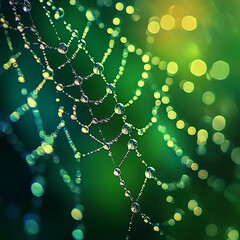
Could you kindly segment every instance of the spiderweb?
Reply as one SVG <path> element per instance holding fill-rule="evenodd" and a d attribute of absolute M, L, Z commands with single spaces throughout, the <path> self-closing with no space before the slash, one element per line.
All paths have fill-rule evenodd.
<path fill-rule="evenodd" d="M 230 141 L 224 134 L 226 119 L 220 111 L 211 109 L 207 113 L 196 111 L 191 103 L 194 99 L 185 97 L 194 91 L 194 87 L 199 87 L 203 104 L 212 105 L 215 100 L 215 94 L 208 85 L 204 88 L 196 82 L 185 80 L 179 81 L 177 62 L 160 60 L 152 46 L 156 41 L 155 35 L 162 29 L 171 30 L 172 19 L 171 14 L 163 16 L 161 20 L 155 16 L 146 21 L 136 6 L 129 3 L 108 1 L 86 2 L 20 1 L 11 0 L 1 2 L 1 70 L 3 101 L 1 123 L 0 128 L 3 135 L 24 158 L 32 175 L 31 188 L 31 209 L 22 214 L 25 233 L 29 239 L 71 238 L 76 239 L 229 239 L 239 239 L 239 227 L 236 223 L 239 216 L 239 163 L 240 151 L 236 141 Z M 44 223 L 47 218 L 41 211 L 51 189 L 59 197 L 71 196 L 71 206 L 67 213 L 68 231 L 64 237 L 60 229 L 50 222 Z M 195 77 L 204 77 L 208 79 L 223 80 L 229 75 L 229 65 L 224 61 L 216 61 L 208 72 L 204 61 L 197 59 L 191 63 L 190 70 Z M 134 37 L 130 30 L 136 26 L 140 18 L 147 22 L 144 31 L 137 29 L 147 40 Z M 192 31 L 193 19 L 182 20 L 182 27 Z M 8 215 L 9 218 L 19 218 L 15 204 Z M 198 121 L 187 114 L 190 110 L 197 116 Z M 56 235 L 45 229 L 52 225 Z M 57 168 L 61 181 L 55 174 Z M 134 45 L 130 39 L 137 40 Z M 230 165 L 226 160 L 232 159 Z M 230 112 L 225 111 L 226 117 Z M 226 168 L 230 174 L 225 173 Z M 46 211 L 51 211 L 52 206 Z"/>

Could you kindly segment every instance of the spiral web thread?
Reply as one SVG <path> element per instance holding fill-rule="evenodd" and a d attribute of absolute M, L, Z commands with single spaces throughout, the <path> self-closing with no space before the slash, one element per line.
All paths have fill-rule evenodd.
<path fill-rule="evenodd" d="M 75 206 L 71 213 L 72 217 L 79 222 L 73 233 L 74 239 L 83 239 L 83 217 L 80 194 L 81 176 L 80 162 L 84 161 L 88 156 L 96 154 L 101 151 L 106 151 L 113 166 L 113 173 L 118 179 L 124 194 L 129 200 L 131 215 L 126 239 L 129 239 L 130 234 L 135 215 L 139 214 L 144 222 L 152 227 L 159 234 L 169 239 L 173 239 L 162 231 L 165 226 L 172 226 L 183 218 L 184 213 L 183 209 L 176 209 L 171 218 L 161 222 L 157 222 L 145 213 L 144 208 L 141 204 L 141 198 L 149 181 L 154 181 L 159 189 L 171 193 L 178 189 L 183 189 L 189 185 L 189 176 L 184 174 L 174 182 L 163 182 L 153 166 L 149 165 L 140 151 L 141 147 L 138 143 L 138 138 L 142 137 L 151 127 L 157 126 L 158 132 L 163 135 L 163 139 L 185 166 L 190 169 L 202 180 L 206 180 L 210 177 L 205 169 L 200 168 L 198 163 L 188 157 L 177 143 L 176 139 L 169 134 L 166 126 L 161 123 L 159 108 L 165 108 L 168 116 L 176 124 L 177 128 L 188 132 L 190 136 L 198 132 L 198 152 L 204 151 L 208 136 L 207 130 L 200 130 L 180 119 L 171 104 L 169 92 L 173 83 L 173 78 L 167 77 L 164 83 L 159 87 L 156 83 L 151 71 L 157 71 L 161 74 L 162 70 L 158 68 L 159 58 L 151 56 L 129 42 L 127 38 L 121 35 L 121 25 L 116 18 L 112 27 L 108 29 L 100 19 L 98 9 L 87 9 L 78 2 L 74 2 L 74 6 L 78 9 L 81 14 L 86 16 L 86 24 L 82 32 L 73 28 L 64 17 L 64 9 L 56 7 L 52 1 L 39 1 L 38 5 L 42 7 L 49 22 L 57 37 L 59 45 L 53 46 L 44 41 L 44 37 L 35 25 L 32 9 L 36 4 L 31 5 L 28 1 L 18 1 L 10 0 L 9 3 L 3 1 L 2 5 L 9 4 L 14 15 L 15 23 L 11 24 L 7 16 L 1 13 L 1 31 L 4 31 L 6 41 L 11 57 L 3 65 L 2 71 L 7 71 L 13 68 L 17 73 L 19 82 L 24 86 L 20 91 L 26 100 L 17 109 L 10 114 L 8 120 L 1 122 L 1 130 L 7 134 L 11 134 L 11 125 L 23 118 L 26 112 L 31 111 L 38 131 L 39 139 L 39 145 L 25 157 L 27 164 L 31 167 L 36 167 L 44 156 L 51 156 L 59 171 L 60 175 L 74 196 Z M 118 84 L 121 80 L 128 65 L 129 58 L 134 55 L 142 61 L 142 78 L 138 81 L 134 96 L 124 103 L 119 102 Z M 39 107 L 39 97 L 44 89 L 53 84 L 57 94 L 56 102 L 58 106 L 56 113 L 59 119 L 59 123 L 53 132 L 46 132 Z M 125 112 L 141 98 L 145 85 L 150 85 L 152 107 L 150 120 L 144 127 L 137 127 L 129 121 Z M 140 163 L 145 167 L 144 179 L 137 195 L 133 196 L 122 175 L 122 166 L 127 165 L 127 160 L 133 152 Z M 55 150 L 55 145 L 58 140 L 58 135 L 63 132 L 72 151 L 76 164 L 75 175 L 71 176 L 63 166 L 61 158 Z M 96 61 L 94 55 L 88 47 L 88 35 L 92 30 L 93 26 L 97 27 L 108 36 L 108 46 L 100 61 Z M 27 52 L 30 53 L 34 62 L 40 66 L 42 72 L 41 76 L 42 80 L 38 83 L 37 87 L 27 88 L 28 77 L 25 78 L 25 70 L 20 67 L 21 56 Z M 108 60 L 115 48 L 115 44 L 120 44 L 123 50 L 118 72 L 113 80 L 107 77 L 104 70 Z M 83 135 L 94 141 L 93 148 L 86 152 L 78 147 L 69 128 L 70 123 Z M 106 90 L 99 99 L 90 98 L 85 90 L 85 84 L 91 81 L 101 81 L 105 86 Z M 74 66 L 73 62 L 80 53 L 86 56 L 92 67 L 88 75 L 82 75 Z M 112 123 L 114 118 L 121 121 L 119 131 L 114 138 L 108 139 L 102 127 Z M 32 188 L 33 196 L 42 197 L 44 183 L 39 177 Z M 98 118 L 95 109 L 100 109 L 104 103 L 109 101 L 113 103 L 108 107 L 111 111 L 110 115 Z M 48 55 L 52 50 L 64 59 L 63 63 L 53 68 L 51 59 Z M 72 78 L 67 83 L 56 74 L 67 67 L 70 68 Z M 115 156 L 112 147 L 119 143 L 120 139 L 125 139 L 125 144 L 122 148 L 123 156 Z M 22 41 L 21 50 L 16 52 L 10 32 L 15 32 Z M 203 209 L 194 201 L 188 201 L 189 208 L 197 216 L 201 215 Z M 63 25 L 70 36 L 66 42 L 62 41 L 61 33 L 55 23 Z M 125 5 L 118 3 L 115 11 L 120 12 Z M 174 201 L 170 194 L 165 200 L 171 205 Z M 78 115 L 89 114 L 89 120 L 83 119 Z M 128 11 L 130 15 L 134 13 L 134 9 L 131 5 Z M 87 113 L 82 113 L 83 105 Z M 71 107 L 64 106 L 66 101 Z M 75 50 L 70 53 L 70 48 Z"/>

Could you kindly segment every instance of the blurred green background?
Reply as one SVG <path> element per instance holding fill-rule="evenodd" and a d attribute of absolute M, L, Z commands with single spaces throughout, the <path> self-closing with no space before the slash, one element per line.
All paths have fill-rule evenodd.
<path fill-rule="evenodd" d="M 125 36 L 136 48 L 140 48 L 158 62 L 151 68 L 151 77 L 142 90 L 142 97 L 126 110 L 127 120 L 137 127 L 142 127 L 150 120 L 152 108 L 154 104 L 153 92 L 161 89 L 167 78 L 173 78 L 173 83 L 166 95 L 178 117 L 198 130 L 205 129 L 208 133 L 205 154 L 199 154 L 196 133 L 193 137 L 186 129 L 181 131 L 166 113 L 167 104 L 162 104 L 158 111 L 159 120 L 143 137 L 133 133 L 139 144 L 139 150 L 148 164 L 154 166 L 159 179 L 166 182 L 178 181 L 184 173 L 190 177 L 190 186 L 172 192 L 164 191 L 152 181 L 148 182 L 140 201 L 142 211 L 150 216 L 153 222 L 163 222 L 172 217 L 176 211 L 184 212 L 182 220 L 171 226 L 162 228 L 171 239 L 204 240 L 239 239 L 240 223 L 240 158 L 239 119 L 240 87 L 239 82 L 240 28 L 239 1 L 206 0 L 175 0 L 127 1 L 121 2 L 108 0 L 80 1 L 85 8 L 97 9 L 101 20 L 106 26 L 102 31 L 94 22 L 86 39 L 86 47 L 96 61 L 100 61 L 108 46 L 109 36 L 106 32 L 107 27 L 114 27 L 112 20 L 117 17 L 121 20 L 121 36 Z M 59 171 L 50 156 L 43 156 L 38 162 L 37 167 L 29 168 L 25 161 L 25 156 L 41 144 L 31 110 L 12 125 L 13 134 L 1 134 L 0 201 L 0 240 L 19 239 L 72 239 L 72 230 L 78 225 L 70 216 L 74 203 L 73 195 L 59 175 Z M 81 164 L 82 179 L 81 186 L 81 203 L 84 207 L 83 219 L 85 239 L 92 240 L 98 239 L 115 240 L 125 239 L 130 217 L 130 202 L 125 196 L 117 178 L 112 174 L 114 167 L 106 152 L 102 151 L 82 159 Z M 7 46 L 3 26 L 0 30 L 0 77 L 1 85 L 0 104 L 1 120 L 5 119 L 17 108 L 26 102 L 26 97 L 21 94 L 22 84 L 18 82 L 16 70 L 12 67 L 6 72 L 2 66 L 10 59 L 11 55 Z M 117 86 L 118 101 L 126 103 L 134 94 L 142 74 L 144 61 L 134 53 L 129 55 L 125 71 Z M 25 86 L 30 92 L 42 81 L 41 68 L 23 46 L 19 33 L 8 30 L 16 53 L 22 50 L 22 54 L 17 61 L 26 78 Z M 46 133 L 50 133 L 54 131 L 58 123 L 57 113 L 59 104 L 54 101 L 58 95 L 52 82 L 47 82 L 39 95 L 38 104 Z M 139 191 L 144 179 L 144 168 L 134 154 L 130 153 L 122 167 L 123 178 L 135 197 Z M 200 179 L 197 173 L 183 165 L 180 158 L 167 145 L 157 126 L 163 124 L 185 154 L 198 163 L 200 169 L 206 169 L 210 177 L 206 180 Z M 32 2 L 31 13 L 35 24 L 43 40 L 50 46 L 58 46 L 59 42 L 53 29 L 50 25 L 39 2 Z M 85 12 L 78 11 L 74 5 L 75 1 L 54 1 L 55 6 L 65 9 L 64 19 L 71 24 L 73 29 L 77 29 L 80 36 L 87 23 Z M 75 158 L 64 135 L 61 131 L 54 147 L 61 159 L 63 166 L 73 177 L 76 171 Z M 144 224 L 140 216 L 136 213 L 129 239 L 140 240 L 164 239 L 148 225 Z M 84 154 L 99 146 L 80 133 L 79 127 L 67 119 L 66 124 L 78 149 Z M 104 66 L 106 79 L 111 83 L 116 75 L 120 64 L 123 45 L 117 40 L 111 56 Z M 104 94 L 105 87 L 100 77 L 95 76 L 84 86 L 90 98 L 96 99 Z M 83 77 L 92 72 L 92 63 L 81 51 L 73 62 L 74 67 Z M 107 139 L 115 138 L 122 126 L 121 117 L 117 118 L 101 127 Z M 125 135 L 112 149 L 115 161 L 119 163 L 126 152 L 128 139 Z M 32 197 L 31 184 L 37 175 L 44 179 L 44 195 L 40 198 Z M 56 71 L 54 76 L 57 82 L 67 85 L 73 81 L 73 75 L 68 67 Z M 109 116 L 113 111 L 114 102 L 110 99 L 100 107 L 93 108 L 99 118 Z M 49 50 L 46 54 L 53 70 L 65 60 L 57 51 Z M 62 42 L 67 42 L 71 36 L 60 19 L 54 22 Z M 2 0 L 2 11 L 11 26 L 15 26 L 12 12 L 7 1 Z M 212 121 L 218 115 L 224 117 L 226 124 L 223 130 L 218 132 Z M 190 200 L 195 200 L 203 210 L 201 216 L 197 216 L 188 208 Z M 79 111 L 79 120 L 88 122 L 90 118 L 89 113 L 84 108 Z M 28 218 L 35 219 L 39 226 L 39 232 L 36 226 L 25 227 Z M 63 97 L 61 104 L 71 110 L 72 102 Z M 215 133 L 220 132 L 225 140 L 219 144 Z M 30 23 L 28 18 L 18 7 L 26 25 Z M 176 201 L 172 204 L 167 203 L 166 199 L 170 194 Z M 67 53 L 71 55 L 76 46 L 74 42 Z M 36 41 L 35 36 L 28 31 L 29 40 Z M 36 234 L 28 230 L 32 228 L 36 230 Z M 79 94 L 75 90 L 71 94 Z"/>

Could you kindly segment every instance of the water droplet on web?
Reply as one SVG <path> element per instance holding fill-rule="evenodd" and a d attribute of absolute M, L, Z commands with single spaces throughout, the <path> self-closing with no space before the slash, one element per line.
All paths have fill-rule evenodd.
<path fill-rule="evenodd" d="M 77 75 L 74 81 L 74 84 L 77 85 L 81 85 L 83 81 L 82 77 L 78 76 Z"/>
<path fill-rule="evenodd" d="M 116 114 L 123 114 L 125 112 L 125 108 L 123 104 L 121 103 L 117 103 L 115 106 L 114 110 Z"/>
<path fill-rule="evenodd" d="M 21 32 L 25 31 L 24 30 L 24 25 L 22 23 L 18 23 L 17 25 L 17 29 Z"/>
<path fill-rule="evenodd" d="M 54 17 L 56 20 L 63 18 L 65 13 L 64 10 L 64 8 L 63 10 L 60 6 L 60 8 L 56 8 L 55 12 Z"/>
<path fill-rule="evenodd" d="M 42 77 L 43 75 L 44 79 L 52 80 L 54 75 L 54 73 L 53 69 L 48 66 L 42 71 Z"/>
<path fill-rule="evenodd" d="M 129 150 L 133 150 L 137 149 L 138 145 L 138 143 L 135 139 L 131 139 L 129 140 L 127 145 Z"/>
<path fill-rule="evenodd" d="M 88 133 L 89 131 L 89 127 L 85 125 L 86 126 L 82 126 L 81 131 L 84 133 Z"/>
<path fill-rule="evenodd" d="M 128 123 L 125 123 L 123 127 L 122 128 L 122 133 L 125 134 L 131 134 L 132 130 L 132 125 Z"/>
<path fill-rule="evenodd" d="M 103 65 L 100 63 L 98 62 L 94 64 L 93 71 L 96 75 L 99 75 L 103 73 L 104 69 Z"/>
<path fill-rule="evenodd" d="M 88 101 L 88 96 L 84 95 L 82 95 L 80 101 L 84 103 L 87 103 Z"/>
<path fill-rule="evenodd" d="M 28 1 L 24 1 L 23 6 L 23 11 L 26 12 L 30 12 L 32 7 L 31 8 L 31 3 Z"/>
<path fill-rule="evenodd" d="M 140 205 L 136 202 L 134 202 L 131 206 L 131 211 L 134 213 L 138 213 L 140 210 Z"/>
<path fill-rule="evenodd" d="M 116 92 L 116 88 L 115 84 L 109 83 L 111 84 L 108 84 L 106 88 L 106 92 L 109 94 L 114 94 Z"/>
<path fill-rule="evenodd" d="M 63 91 L 63 85 L 61 84 L 57 84 L 56 89 L 58 91 Z"/>
<path fill-rule="evenodd" d="M 131 196 L 131 192 L 128 190 L 126 190 L 124 194 L 125 194 L 126 197 L 130 197 Z"/>
<path fill-rule="evenodd" d="M 124 180 L 120 180 L 120 185 L 123 186 L 125 185 L 125 181 Z"/>
<path fill-rule="evenodd" d="M 145 173 L 145 177 L 149 179 L 154 178 L 156 173 L 155 169 L 154 168 L 149 166 L 149 167 L 146 168 Z"/>
<path fill-rule="evenodd" d="M 151 222 L 150 221 L 150 218 L 147 216 L 144 217 L 144 222 L 147 223 Z"/>
<path fill-rule="evenodd" d="M 85 49 L 86 45 L 86 43 L 84 39 L 80 39 L 79 42 L 78 47 L 84 49 Z"/>
<path fill-rule="evenodd" d="M 62 54 L 66 54 L 68 50 L 68 46 L 64 43 L 60 43 L 58 48 L 58 52 Z"/>
<path fill-rule="evenodd" d="M 121 170 L 119 168 L 115 168 L 113 173 L 114 173 L 115 176 L 120 176 L 121 174 Z"/>

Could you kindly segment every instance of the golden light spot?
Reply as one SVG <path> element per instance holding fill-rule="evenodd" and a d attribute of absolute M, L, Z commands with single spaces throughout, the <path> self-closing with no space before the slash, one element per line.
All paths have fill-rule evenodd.
<path fill-rule="evenodd" d="M 107 31 L 108 34 L 112 34 L 113 33 L 113 29 L 112 28 L 108 28 Z"/>
<path fill-rule="evenodd" d="M 221 61 L 216 61 L 213 65 L 210 71 L 210 76 L 215 79 L 218 80 L 223 80 L 227 78 L 230 72 L 230 68 L 228 63 L 224 61 L 220 60 Z"/>
<path fill-rule="evenodd" d="M 126 13 L 129 14 L 133 14 L 134 13 L 134 9 L 132 5 L 131 7 L 130 5 L 126 7 Z"/>
<path fill-rule="evenodd" d="M 157 232 L 161 230 L 160 229 L 159 226 L 155 225 L 153 228 L 153 230 Z"/>
<path fill-rule="evenodd" d="M 215 101 L 215 95 L 214 93 L 210 91 L 206 91 L 202 96 L 202 100 L 204 104 L 209 105 L 213 104 Z"/>
<path fill-rule="evenodd" d="M 181 221 L 182 219 L 182 215 L 179 213 L 175 213 L 174 215 L 174 219 L 177 221 Z"/>
<path fill-rule="evenodd" d="M 121 2 L 117 2 L 119 3 L 116 3 L 115 7 L 118 11 L 122 11 L 124 7 L 124 6 Z"/>
<path fill-rule="evenodd" d="M 160 96 L 160 92 L 156 92 L 155 91 L 154 96 L 155 99 L 159 99 L 161 95 Z"/>
<path fill-rule="evenodd" d="M 213 134 L 213 142 L 217 144 L 218 145 L 220 145 L 224 143 L 225 139 L 224 135 L 222 133 L 218 132 L 217 132 Z"/>
<path fill-rule="evenodd" d="M 159 99 L 155 101 L 155 105 L 158 106 L 162 105 L 161 104 L 161 101 Z"/>
<path fill-rule="evenodd" d="M 148 73 L 147 72 L 143 72 L 142 74 L 142 78 L 145 79 L 149 78 L 148 77 Z"/>
<path fill-rule="evenodd" d="M 235 229 L 231 229 L 228 233 L 228 240 L 238 240 L 239 238 L 239 234 L 237 230 Z"/>
<path fill-rule="evenodd" d="M 33 108 L 37 106 L 37 102 L 35 101 L 36 100 L 31 97 L 28 97 L 27 102 L 30 107 Z"/>
<path fill-rule="evenodd" d="M 188 202 L 188 206 L 189 210 L 192 210 L 198 206 L 198 205 L 197 201 L 193 200 L 191 200 Z"/>
<path fill-rule="evenodd" d="M 18 81 L 22 83 L 26 82 L 25 81 L 24 75 L 23 77 L 22 75 L 18 77 Z"/>
<path fill-rule="evenodd" d="M 202 208 L 198 207 L 195 207 L 193 211 L 193 212 L 196 216 L 200 216 L 202 213 Z"/>
<path fill-rule="evenodd" d="M 50 154 L 53 152 L 53 149 L 51 145 L 46 143 L 47 142 L 43 142 L 42 145 L 42 147 L 45 153 Z"/>
<path fill-rule="evenodd" d="M 173 62 L 169 62 L 167 66 L 167 72 L 172 75 L 176 74 L 178 70 L 178 66 L 177 63 L 172 61 Z"/>
<path fill-rule="evenodd" d="M 168 188 L 168 185 L 165 183 L 162 184 L 162 189 L 165 190 L 169 189 Z"/>
<path fill-rule="evenodd" d="M 168 224 L 170 226 L 174 226 L 175 224 L 175 220 L 173 219 L 169 219 Z"/>
<path fill-rule="evenodd" d="M 191 164 L 191 168 L 193 171 L 197 171 L 199 167 L 197 163 L 193 163 Z"/>
<path fill-rule="evenodd" d="M 225 128 L 226 124 L 226 121 L 224 117 L 220 115 L 217 116 L 216 115 L 212 121 L 212 125 L 213 129 L 217 131 L 221 131 Z"/>
<path fill-rule="evenodd" d="M 197 76 L 201 76 L 205 74 L 207 70 L 207 66 L 205 62 L 199 59 L 195 59 L 197 60 L 194 60 L 191 64 L 190 70 L 193 75 Z"/>
<path fill-rule="evenodd" d="M 173 201 L 173 197 L 171 196 L 167 196 L 166 200 L 168 203 L 172 203 Z"/>
<path fill-rule="evenodd" d="M 198 177 L 203 180 L 207 179 L 208 177 L 208 172 L 207 171 L 202 169 L 202 171 L 201 169 L 198 173 Z"/>
<path fill-rule="evenodd" d="M 162 99 L 162 103 L 164 104 L 168 104 L 170 100 L 169 97 L 165 96 L 163 96 Z"/>
<path fill-rule="evenodd" d="M 185 126 L 185 124 L 183 120 L 178 120 L 176 124 L 176 127 L 179 129 L 183 129 Z"/>
<path fill-rule="evenodd" d="M 144 85 L 145 84 L 143 80 L 139 80 L 138 83 L 138 87 L 143 87 Z"/>
<path fill-rule="evenodd" d="M 160 59 L 159 58 L 155 56 L 155 57 L 152 58 L 151 61 L 153 65 L 158 65 L 160 61 Z"/>
<path fill-rule="evenodd" d="M 127 41 L 126 37 L 121 37 L 120 40 L 122 43 L 126 43 Z"/>
<path fill-rule="evenodd" d="M 176 119 L 177 115 L 178 114 L 174 111 L 169 111 L 168 113 L 168 117 L 171 121 L 172 120 Z"/>
<path fill-rule="evenodd" d="M 191 135 L 195 135 L 196 133 L 196 128 L 192 126 L 190 126 L 187 131 L 188 131 L 188 134 Z"/>
<path fill-rule="evenodd" d="M 149 62 L 150 58 L 149 55 L 145 54 L 142 56 L 142 61 L 145 63 Z"/>
<path fill-rule="evenodd" d="M 231 153 L 231 158 L 233 162 L 239 165 L 240 165 L 240 147 L 237 147 L 233 149 Z"/>
<path fill-rule="evenodd" d="M 70 5 L 75 5 L 76 4 L 76 0 L 71 0 L 69 1 Z"/>
<path fill-rule="evenodd" d="M 117 17 L 116 16 L 113 20 L 113 24 L 115 25 L 119 25 L 120 23 L 120 19 Z"/>
<path fill-rule="evenodd" d="M 167 67 L 167 62 L 165 61 L 160 61 L 159 66 L 160 71 L 161 70 L 165 70 Z"/>
<path fill-rule="evenodd" d="M 207 140 L 208 136 L 208 132 L 204 129 L 200 129 L 197 134 L 197 136 L 200 141 L 204 141 L 205 142 Z"/>
<path fill-rule="evenodd" d="M 165 15 L 161 18 L 160 25 L 162 28 L 162 29 L 166 30 L 170 30 L 174 28 L 175 26 L 175 18 L 173 16 L 169 15 Z"/>
<path fill-rule="evenodd" d="M 10 118 L 12 122 L 15 122 L 19 120 L 20 118 L 20 114 L 18 112 L 14 111 L 14 112 L 10 114 Z"/>
<path fill-rule="evenodd" d="M 195 17 L 191 16 L 186 16 L 184 17 L 183 18 L 181 24 L 183 29 L 187 30 L 188 31 L 192 31 L 197 28 L 197 21 Z"/>
<path fill-rule="evenodd" d="M 157 118 L 156 117 L 152 117 L 151 120 L 152 123 L 156 123 L 157 122 Z"/>
<path fill-rule="evenodd" d="M 128 47 L 128 51 L 130 52 L 134 52 L 135 50 L 135 46 L 130 44 Z"/>
<path fill-rule="evenodd" d="M 155 21 L 151 21 L 150 23 L 149 21 L 148 27 L 148 31 L 153 34 L 157 34 L 158 33 L 160 29 L 160 25 L 159 22 Z"/>
<path fill-rule="evenodd" d="M 216 225 L 214 224 L 209 224 L 206 228 L 206 233 L 209 237 L 213 237 L 217 235 L 218 231 L 218 229 Z"/>
<path fill-rule="evenodd" d="M 144 64 L 144 70 L 149 71 L 151 70 L 151 65 L 149 64 Z"/>
<path fill-rule="evenodd" d="M 165 83 L 168 85 L 172 85 L 173 83 L 173 79 L 169 77 L 167 79 L 166 77 Z"/>
<path fill-rule="evenodd" d="M 137 89 L 135 94 L 137 95 L 135 96 L 140 96 L 141 94 L 141 90 L 139 89 Z"/>
<path fill-rule="evenodd" d="M 194 84 L 190 81 L 186 81 L 183 85 L 183 89 L 186 93 L 190 93 L 194 91 Z"/>
<path fill-rule="evenodd" d="M 167 146 L 171 148 L 174 146 L 174 142 L 170 140 L 168 141 L 167 142 Z"/>
<path fill-rule="evenodd" d="M 162 88 L 163 93 L 164 92 L 168 92 L 169 90 L 169 89 L 168 85 L 163 85 Z"/>
<path fill-rule="evenodd" d="M 71 214 L 72 218 L 76 220 L 81 220 L 83 216 L 81 211 L 77 208 L 73 208 L 75 209 L 72 209 Z"/>

